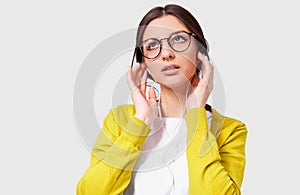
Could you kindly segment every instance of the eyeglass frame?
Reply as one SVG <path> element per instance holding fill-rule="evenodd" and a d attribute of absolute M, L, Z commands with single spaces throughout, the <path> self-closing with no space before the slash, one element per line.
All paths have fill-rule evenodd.
<path fill-rule="evenodd" d="M 189 35 L 190 39 L 192 36 L 197 40 L 199 39 L 197 39 L 198 37 L 195 33 L 191 32 L 187 32 L 183 30 L 179 30 L 181 31 L 176 31 L 170 34 L 171 35 L 167 38 L 158 39 L 154 38 L 150 38 L 143 41 L 142 42 L 142 43 L 146 41 L 151 39 L 156 40 L 159 42 L 160 46 L 158 54 L 155 57 L 151 58 L 150 58 L 144 55 L 142 48 L 143 46 L 136 47 L 141 51 L 142 56 L 148 59 L 153 59 L 160 55 L 162 48 L 162 40 L 167 40 L 168 44 L 172 50 L 174 50 L 176 52 L 182 52 L 186 51 L 189 47 L 191 43 L 191 39 L 190 40 L 189 44 L 188 44 L 187 48 L 181 51 L 178 51 L 173 48 L 170 43 L 169 40 L 173 35 L 178 33 L 183 32 Z M 133 64 L 136 53 L 136 50 L 135 50 L 131 64 L 131 67 L 133 67 Z"/>
<path fill-rule="evenodd" d="M 183 30 L 179 30 L 181 31 L 176 31 L 172 33 L 171 33 L 169 37 L 160 39 L 152 38 L 147 39 L 143 41 L 142 42 L 142 46 L 137 47 L 140 49 L 141 53 L 145 58 L 149 59 L 153 59 L 160 55 L 162 48 L 162 40 L 167 40 L 168 44 L 172 50 L 174 50 L 176 52 L 182 52 L 186 51 L 189 47 L 191 43 L 191 38 L 192 36 L 196 38 L 197 37 L 196 34 L 195 34 L 191 32 L 187 32 Z M 177 51 L 179 50 L 174 49 L 170 42 L 171 37 L 175 35 L 176 34 L 183 33 L 181 32 L 188 34 L 190 38 L 188 46 L 183 50 Z M 154 40 L 159 42 L 159 50 L 158 54 L 154 57 L 150 58 L 144 55 L 142 47 L 143 47 L 143 43 L 149 40 Z"/>

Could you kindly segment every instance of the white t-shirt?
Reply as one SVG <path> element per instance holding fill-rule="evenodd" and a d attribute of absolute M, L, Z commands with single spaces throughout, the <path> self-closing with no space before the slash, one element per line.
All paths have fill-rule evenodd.
<path fill-rule="evenodd" d="M 188 170 L 186 154 L 186 137 L 187 133 L 185 121 L 183 118 L 164 118 L 160 119 L 156 119 L 151 127 L 152 130 L 149 134 L 143 146 L 141 154 L 133 171 L 131 181 L 125 192 L 125 195 L 166 195 L 170 194 L 175 195 L 183 195 L 188 194 L 189 179 L 188 178 Z M 209 127 L 211 122 L 211 114 L 208 110 L 206 113 Z"/>

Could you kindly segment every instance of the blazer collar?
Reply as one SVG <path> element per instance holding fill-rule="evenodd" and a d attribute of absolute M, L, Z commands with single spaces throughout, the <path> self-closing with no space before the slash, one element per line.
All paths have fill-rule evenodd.
<path fill-rule="evenodd" d="M 210 131 L 217 137 L 218 137 L 220 133 L 224 123 L 225 117 L 216 110 L 209 105 L 207 103 L 205 107 L 206 110 L 211 112 L 212 114 L 212 118 Z"/>

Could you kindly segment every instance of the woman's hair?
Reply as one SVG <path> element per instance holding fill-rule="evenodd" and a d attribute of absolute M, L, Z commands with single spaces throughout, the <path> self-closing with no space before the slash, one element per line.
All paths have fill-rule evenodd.
<path fill-rule="evenodd" d="M 136 42 L 135 55 L 136 53 L 136 61 L 140 64 L 143 60 L 143 56 L 139 47 L 140 46 L 142 41 L 145 28 L 152 20 L 159 18 L 165 15 L 170 15 L 174 16 L 180 20 L 186 27 L 188 29 L 193 33 L 196 35 L 197 42 L 197 46 L 200 52 L 207 56 L 208 58 L 208 44 L 203 34 L 203 32 L 198 22 L 192 14 L 181 6 L 173 4 L 169 4 L 164 7 L 159 6 L 152 9 L 144 16 L 139 25 L 139 27 L 137 31 Z"/>

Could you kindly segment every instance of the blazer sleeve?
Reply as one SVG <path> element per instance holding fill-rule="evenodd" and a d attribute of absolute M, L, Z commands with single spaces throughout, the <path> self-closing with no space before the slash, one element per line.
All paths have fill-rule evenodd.
<path fill-rule="evenodd" d="M 209 195 L 213 194 L 222 195 L 237 195 L 242 194 L 240 190 L 243 178 L 245 165 L 245 146 L 247 131 L 245 124 L 237 120 L 225 117 L 224 123 L 218 137 L 215 136 L 208 128 L 206 117 L 206 110 L 203 108 L 195 109 L 185 116 L 189 133 L 189 141 L 190 143 L 187 149 L 187 155 L 188 161 L 190 182 L 189 191 L 190 194 L 202 194 Z M 197 120 L 194 119 L 196 115 Z"/>
<path fill-rule="evenodd" d="M 132 170 L 139 155 L 144 141 L 145 141 L 146 137 L 150 130 L 146 124 L 133 116 L 115 114 L 117 113 L 111 109 L 103 123 L 102 131 L 100 133 L 96 141 L 92 150 L 90 165 L 82 177 L 77 185 L 77 195 L 97 195 L 123 194 L 126 188 L 130 182 Z"/>

